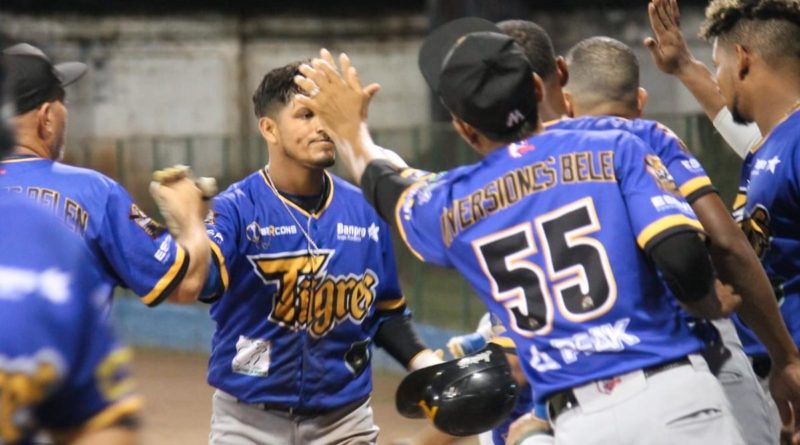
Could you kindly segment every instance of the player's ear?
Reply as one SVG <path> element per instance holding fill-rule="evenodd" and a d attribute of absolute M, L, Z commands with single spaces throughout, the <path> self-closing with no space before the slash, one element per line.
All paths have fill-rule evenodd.
<path fill-rule="evenodd" d="M 575 117 L 574 102 L 573 96 L 568 91 L 564 90 L 563 91 L 563 95 L 565 102 L 567 115 L 570 117 Z"/>
<path fill-rule="evenodd" d="M 36 109 L 36 114 L 38 134 L 41 140 L 46 140 L 52 132 L 53 118 L 52 113 L 53 111 L 52 102 L 45 102 Z"/>
<path fill-rule="evenodd" d="M 648 95 L 647 90 L 640 86 L 637 91 L 637 108 L 636 106 L 637 117 L 641 117 L 642 115 L 648 99 Z"/>
<path fill-rule="evenodd" d="M 739 80 L 743 80 L 749 73 L 750 66 L 752 62 L 752 54 L 749 48 L 739 44 L 736 44 L 735 47 L 737 62 L 737 75 Z"/>
<path fill-rule="evenodd" d="M 279 131 L 277 127 L 277 123 L 272 118 L 264 116 L 259 118 L 258 123 L 260 133 L 269 145 L 275 145 L 278 143 L 280 136 Z"/>
<path fill-rule="evenodd" d="M 480 141 L 478 133 L 472 126 L 457 117 L 453 116 L 451 121 L 454 128 L 459 135 L 467 142 L 475 148 Z"/>
<path fill-rule="evenodd" d="M 558 56 L 556 59 L 556 73 L 558 77 L 559 83 L 562 88 L 567 84 L 569 78 L 568 67 L 567 63 L 563 56 Z"/>
<path fill-rule="evenodd" d="M 534 89 L 537 103 L 540 103 L 544 101 L 544 83 L 541 77 L 537 73 L 533 73 L 533 77 Z"/>

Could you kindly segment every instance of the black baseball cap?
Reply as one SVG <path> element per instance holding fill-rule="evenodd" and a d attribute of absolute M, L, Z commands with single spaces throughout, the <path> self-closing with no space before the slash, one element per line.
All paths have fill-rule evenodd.
<path fill-rule="evenodd" d="M 424 78 L 449 111 L 491 138 L 496 138 L 514 134 L 526 122 L 533 122 L 537 116 L 537 107 L 532 75 L 533 71 L 523 49 L 493 23 L 480 18 L 468 17 L 449 22 L 434 30 L 424 41 L 419 54 L 419 66 Z"/>
<path fill-rule="evenodd" d="M 27 43 L 19 43 L 3 50 L 6 67 L 6 87 L 8 92 L 14 100 L 17 115 L 25 113 L 44 103 L 63 96 L 65 87 L 81 78 L 86 72 L 88 68 L 86 64 L 79 62 L 67 62 L 53 65 L 50 59 L 39 49 Z"/>
<path fill-rule="evenodd" d="M 414 418 L 428 417 L 438 429 L 454 436 L 466 436 L 478 434 L 493 429 L 507 419 L 516 404 L 519 388 L 512 375 L 511 370 L 502 347 L 491 342 L 484 349 L 461 358 L 428 367 L 412 372 L 403 379 L 396 392 L 396 406 L 399 413 L 405 417 Z"/>

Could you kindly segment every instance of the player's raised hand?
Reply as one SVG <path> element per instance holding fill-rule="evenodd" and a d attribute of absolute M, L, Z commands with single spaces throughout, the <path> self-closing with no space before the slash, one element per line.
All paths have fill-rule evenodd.
<path fill-rule="evenodd" d="M 674 75 L 691 63 L 693 57 L 680 29 L 679 10 L 676 0 L 652 0 L 648 6 L 648 15 L 654 38 L 649 37 L 644 40 L 644 44 L 649 51 L 657 67 L 665 73 Z"/>
<path fill-rule="evenodd" d="M 351 64 L 346 54 L 340 54 L 338 67 L 330 52 L 324 49 L 320 53 L 320 57 L 315 59 L 309 64 L 300 65 L 301 76 L 296 77 L 295 82 L 306 94 L 296 96 L 296 101 L 312 110 L 321 120 L 325 129 L 337 144 L 357 138 L 363 124 L 366 120 L 369 102 L 380 87 L 375 84 L 363 88 L 356 69 Z"/>

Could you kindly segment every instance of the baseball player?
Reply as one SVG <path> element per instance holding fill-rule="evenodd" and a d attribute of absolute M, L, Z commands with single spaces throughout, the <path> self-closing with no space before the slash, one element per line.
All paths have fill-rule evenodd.
<path fill-rule="evenodd" d="M 798 50 L 800 39 L 800 3 L 795 0 L 763 0 L 754 2 L 734 1 L 712 1 L 706 11 L 706 19 L 701 30 L 701 35 L 713 43 L 713 61 L 717 68 L 716 82 L 736 122 L 755 122 L 764 138 L 762 143 L 748 153 L 743 164 L 739 194 L 734 205 L 734 211 L 772 282 L 781 305 L 781 313 L 796 343 L 800 341 L 800 302 L 796 296 L 800 294 L 800 264 L 795 251 L 799 238 L 800 209 L 796 196 L 798 185 L 797 165 L 800 161 L 800 142 L 796 130 L 800 120 L 798 109 L 800 102 L 800 58 Z M 748 342 L 748 336 L 742 335 L 747 353 L 765 352 L 762 346 Z"/>
<path fill-rule="evenodd" d="M 638 61 L 632 50 L 621 42 L 605 37 L 594 37 L 580 42 L 569 51 L 567 58 L 571 79 L 564 91 L 573 119 L 564 119 L 549 125 L 547 129 L 581 129 L 594 130 L 621 129 L 633 133 L 647 143 L 663 161 L 665 166 L 675 180 L 678 189 L 695 211 L 709 236 L 712 258 L 721 278 L 732 284 L 743 297 L 740 313 L 749 318 L 771 345 L 770 351 L 782 368 L 796 369 L 797 349 L 784 325 L 769 282 L 747 241 L 728 213 L 699 162 L 684 149 L 685 145 L 669 129 L 654 121 L 640 119 L 646 100 L 646 91 L 639 87 Z M 761 388 L 746 356 L 732 321 L 727 319 L 713 321 L 719 333 L 726 353 L 710 345 L 704 356 L 720 380 L 741 426 L 747 443 L 777 443 L 780 425 L 774 405 Z"/>
<path fill-rule="evenodd" d="M 142 400 L 134 391 L 129 372 L 130 351 L 118 343 L 101 308 L 106 288 L 95 271 L 83 266 L 89 261 L 88 254 L 78 237 L 59 225 L 52 214 L 17 196 L 0 193 L 0 212 L 3 216 L 3 229 L 0 233 L 0 445 L 29 445 L 36 431 L 47 430 L 62 443 L 88 445 L 131 445 L 136 443 L 136 416 Z M 6 115 L 0 118 L 0 160 L 13 148 L 11 132 L 6 125 Z M 4 71 L 0 61 L 0 85 L 3 81 Z M 0 105 L 4 102 L 0 87 Z"/>
<path fill-rule="evenodd" d="M 725 100 L 721 95 L 714 77 L 705 64 L 694 57 L 684 39 L 680 29 L 677 0 L 652 0 L 648 6 L 648 14 L 654 37 L 648 37 L 644 41 L 657 67 L 663 72 L 673 75 L 691 92 L 715 127 L 728 144 L 743 159 L 748 151 L 757 145 L 761 139 L 761 134 L 757 126 L 753 124 L 744 125 L 734 122 L 731 112 L 725 105 Z"/>
<path fill-rule="evenodd" d="M 338 146 L 347 166 L 381 214 L 394 221 L 411 251 L 422 260 L 456 268 L 468 279 L 492 313 L 499 317 L 517 346 L 521 362 L 539 403 L 549 401 L 557 443 L 744 443 L 720 386 L 696 352 L 704 347 L 668 299 L 667 290 L 655 271 L 661 270 L 676 297 L 694 314 L 715 319 L 733 308 L 736 298 L 723 287 L 714 285 L 713 270 L 699 232 L 701 228 L 687 202 L 670 191 L 674 181 L 641 140 L 623 132 L 550 131 L 542 133 L 534 95 L 542 89 L 521 49 L 490 22 L 469 18 L 445 24 L 426 39 L 419 56 L 423 76 L 451 112 L 456 129 L 484 160 L 410 184 L 371 142 L 364 122 L 368 100 L 346 55 L 340 58 L 342 76 L 328 52 L 300 70 L 305 76 L 296 80 L 308 95 L 294 99 L 314 111 Z M 670 206 L 655 205 L 666 196 L 671 196 Z"/>
<path fill-rule="evenodd" d="M 108 284 L 108 300 L 115 285 L 131 288 L 147 306 L 155 306 L 171 296 L 177 301 L 193 303 L 202 288 L 210 259 L 210 248 L 201 217 L 184 219 L 186 225 L 178 237 L 173 237 L 134 203 L 125 189 L 111 179 L 95 171 L 69 166 L 59 162 L 66 144 L 66 125 L 68 112 L 65 103 L 65 87 L 85 74 L 87 66 L 77 61 L 53 65 L 48 57 L 36 47 L 22 43 L 6 48 L 3 52 L 9 71 L 6 85 L 14 100 L 16 113 L 13 119 L 17 140 L 14 152 L 0 164 L 0 188 L 29 198 L 48 209 L 70 230 L 83 238 L 91 253 L 91 266 L 97 270 L 103 282 Z M 175 211 L 202 214 L 204 207 L 188 199 L 186 205 Z"/>
<path fill-rule="evenodd" d="M 350 444 L 375 443 L 378 433 L 368 398 L 372 389 L 370 362 L 373 345 L 379 345 L 410 370 L 441 361 L 417 339 L 399 286 L 389 229 L 353 186 L 324 170 L 334 164 L 336 148 L 311 110 L 293 99 L 300 90 L 294 83 L 299 62 L 267 72 L 252 98 L 260 131 L 268 146 L 270 163 L 220 194 L 214 201 L 212 217 L 208 221 L 209 236 L 213 241 L 213 266 L 203 294 L 216 324 L 207 382 L 217 390 L 213 398 L 210 444 Z"/>

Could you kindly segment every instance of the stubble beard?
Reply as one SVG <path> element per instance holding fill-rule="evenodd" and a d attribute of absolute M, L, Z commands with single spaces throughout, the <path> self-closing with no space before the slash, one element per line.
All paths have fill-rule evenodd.
<path fill-rule="evenodd" d="M 746 125 L 751 124 L 752 120 L 745 118 L 743 114 L 739 110 L 739 100 L 738 95 L 734 95 L 732 104 L 731 109 L 731 114 L 733 119 L 735 123 L 742 125 Z"/>

